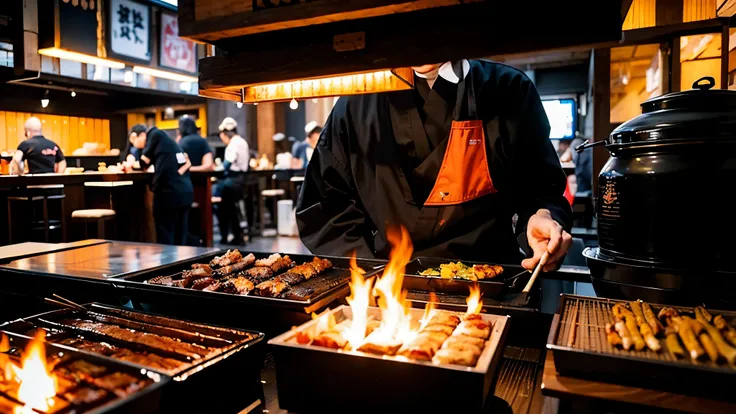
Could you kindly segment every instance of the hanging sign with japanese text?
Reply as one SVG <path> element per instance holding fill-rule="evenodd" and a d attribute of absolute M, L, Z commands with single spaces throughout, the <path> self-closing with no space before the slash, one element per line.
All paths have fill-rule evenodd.
<path fill-rule="evenodd" d="M 107 32 L 108 55 L 124 60 L 147 63 L 151 62 L 151 10 L 149 5 L 130 0 L 110 0 L 107 12 L 108 19 Z"/>
<path fill-rule="evenodd" d="M 197 67 L 196 45 L 194 42 L 178 37 L 178 20 L 177 16 L 172 14 L 160 12 L 160 40 L 159 44 L 160 66 L 190 73 L 196 73 Z"/>

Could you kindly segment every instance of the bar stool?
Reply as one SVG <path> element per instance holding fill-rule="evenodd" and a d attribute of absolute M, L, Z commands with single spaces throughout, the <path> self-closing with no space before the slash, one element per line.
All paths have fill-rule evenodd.
<path fill-rule="evenodd" d="M 272 215 L 272 221 L 278 229 L 277 206 L 278 201 L 284 198 L 286 192 L 282 189 L 267 189 L 261 191 L 259 199 L 260 221 L 260 227 L 261 235 L 264 235 L 265 223 L 265 215 L 266 199 L 271 199 L 273 204 Z"/>
<path fill-rule="evenodd" d="M 25 240 L 51 242 L 51 231 L 58 231 L 60 235 L 59 241 L 65 241 L 64 232 L 65 219 L 64 204 L 65 195 L 63 185 L 40 185 L 36 186 L 28 186 L 25 191 L 17 195 L 7 197 L 8 209 L 8 237 L 11 244 L 20 241 L 13 238 L 13 205 L 19 203 L 24 206 L 22 215 L 25 229 L 30 229 L 31 233 L 42 232 L 43 236 L 40 240 L 31 234 L 24 238 Z M 50 209 L 49 201 L 58 201 L 58 210 Z M 40 215 L 37 209 L 40 203 Z"/>
<path fill-rule="evenodd" d="M 294 176 L 290 178 L 292 200 L 295 204 L 297 202 L 300 192 L 302 186 L 304 181 L 304 176 Z"/>
<path fill-rule="evenodd" d="M 115 210 L 107 209 L 85 209 L 83 210 L 76 210 L 72 212 L 72 220 L 75 222 L 80 222 L 84 224 L 84 232 L 85 238 L 88 238 L 88 225 L 91 223 L 97 223 L 97 238 L 101 239 L 105 239 L 105 221 L 114 221 L 116 214 Z"/>

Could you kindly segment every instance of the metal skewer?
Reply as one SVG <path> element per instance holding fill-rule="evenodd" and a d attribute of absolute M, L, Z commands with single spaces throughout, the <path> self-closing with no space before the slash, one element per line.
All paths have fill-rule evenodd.
<path fill-rule="evenodd" d="M 63 297 L 57 294 L 53 294 L 53 296 L 61 301 L 70 305 L 78 309 L 86 312 L 87 310 L 85 307 L 77 303 Z"/>
<path fill-rule="evenodd" d="M 51 304 L 59 306 L 64 308 L 76 310 L 80 310 L 81 309 L 77 307 L 66 303 L 49 298 L 44 298 L 44 302 L 48 304 Z"/>

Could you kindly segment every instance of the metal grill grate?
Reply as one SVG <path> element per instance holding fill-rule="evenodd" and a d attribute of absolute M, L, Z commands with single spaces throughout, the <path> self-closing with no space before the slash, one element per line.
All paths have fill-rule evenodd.
<path fill-rule="evenodd" d="M 540 363 L 541 353 L 538 349 L 507 347 L 505 350 L 501 368 L 495 391 L 495 395 L 508 403 L 514 413 L 526 413 L 529 409 L 534 392 L 534 388 Z"/>
<path fill-rule="evenodd" d="M 659 352 L 655 352 L 646 348 L 640 352 L 633 349 L 628 351 L 611 346 L 606 339 L 605 325 L 614 321 L 613 313 L 611 309 L 614 304 L 628 302 L 606 299 L 587 298 L 577 297 L 566 297 L 563 303 L 560 319 L 560 323 L 555 343 L 558 346 L 599 353 L 643 358 L 652 360 L 669 361 L 687 365 L 710 366 L 724 367 L 724 364 L 715 364 L 709 361 L 694 361 L 689 358 L 681 359 L 674 358 L 669 352 L 664 338 L 658 338 L 663 349 Z M 731 312 L 713 311 L 714 315 L 721 314 L 732 324 L 736 314 Z M 681 313 L 688 314 L 693 313 L 693 308 L 672 306 Z M 661 310 L 662 305 L 649 304 L 656 315 Z"/>

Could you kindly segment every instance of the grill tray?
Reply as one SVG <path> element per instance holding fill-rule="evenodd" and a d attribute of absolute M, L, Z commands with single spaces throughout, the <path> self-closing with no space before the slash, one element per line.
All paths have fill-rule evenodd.
<path fill-rule="evenodd" d="M 260 388 L 259 375 L 264 355 L 262 343 L 265 336 L 261 333 L 214 326 L 208 326 L 107 305 L 92 303 L 84 306 L 91 311 L 102 315 L 120 317 L 130 321 L 146 323 L 149 328 L 138 330 L 156 333 L 176 339 L 183 339 L 176 332 L 183 331 L 196 334 L 202 334 L 232 342 L 228 345 L 214 345 L 220 348 L 197 361 L 173 370 L 161 370 L 138 364 L 131 365 L 171 376 L 173 380 L 165 389 L 162 403 L 167 410 L 189 410 L 198 403 L 185 396 L 196 394 L 222 394 L 216 401 L 201 401 L 205 408 L 211 409 L 220 403 L 222 407 L 243 407 L 253 402 L 258 396 Z M 78 312 L 70 309 L 59 309 L 0 325 L 0 329 L 11 332 L 20 333 L 26 332 L 34 327 L 51 327 L 45 321 L 55 324 L 63 319 L 78 317 Z M 76 336 L 72 329 L 63 329 L 63 332 L 51 330 L 47 340 L 53 342 Z M 105 342 L 131 349 L 136 347 L 118 343 L 102 337 L 97 338 L 92 334 L 83 334 L 84 338 L 97 342 Z M 113 360 L 115 357 L 104 357 Z"/>
<path fill-rule="evenodd" d="M 354 351 L 335 350 L 316 346 L 297 344 L 295 334 L 316 324 L 316 319 L 268 341 L 276 363 L 278 397 L 280 408 L 293 412 L 345 413 L 358 411 L 363 412 L 436 412 L 439 407 L 453 407 L 447 412 L 480 412 L 493 388 L 505 345 L 510 324 L 509 317 L 503 316 L 482 314 L 483 318 L 494 323 L 493 331 L 476 367 L 465 367 L 454 365 L 434 365 L 429 362 L 402 360 L 398 357 L 383 356 Z M 351 316 L 351 309 L 344 305 L 330 311 L 338 321 Z M 422 318 L 424 310 L 412 308 L 411 312 L 416 321 Z M 369 308 L 369 315 L 380 319 L 379 308 Z"/>
<path fill-rule="evenodd" d="M 611 346 L 607 341 L 605 333 L 605 324 L 613 320 L 611 308 L 615 303 L 627 303 L 623 301 L 562 294 L 558 311 L 554 318 L 548 340 L 547 349 L 553 351 L 553 357 L 558 371 L 561 375 L 653 389 L 657 389 L 732 401 L 736 398 L 732 391 L 736 385 L 736 367 L 728 366 L 725 362 L 717 364 L 707 361 L 693 361 L 689 358 L 675 359 L 667 350 L 665 342 L 661 337 L 662 350 L 657 353 L 645 348 L 641 351 L 619 349 Z M 649 303 L 656 315 L 663 306 L 673 307 L 681 313 L 691 314 L 694 308 Z M 722 315 L 732 326 L 736 318 L 736 312 L 709 310 L 712 315 Z M 572 346 L 567 345 L 577 306 L 577 319 L 575 337 Z"/>
<path fill-rule="evenodd" d="M 147 373 L 138 366 L 60 345 L 45 343 L 44 347 L 47 357 L 47 361 L 52 362 L 52 355 L 64 354 L 68 361 L 59 365 L 64 366 L 75 361 L 80 360 L 108 368 L 113 372 L 119 372 L 128 374 L 140 379 L 150 378 L 152 382 L 144 388 L 123 398 L 114 398 L 100 405 L 86 409 L 80 405 L 72 405 L 70 409 L 89 414 L 133 413 L 140 414 L 157 412 L 160 408 L 160 404 L 162 388 L 170 383 L 170 378 L 153 372 Z M 23 351 L 31 338 L 9 332 L 5 332 L 10 341 L 10 346 Z M 85 384 L 84 388 L 100 389 L 92 385 Z M 3 392 L 0 388 L 0 397 L 8 397 Z M 4 412 L 1 405 L 0 412 Z M 67 410 L 63 412 L 71 412 Z"/>
<path fill-rule="evenodd" d="M 503 273 L 496 278 L 474 282 L 462 279 L 446 279 L 439 276 L 421 276 L 420 272 L 430 268 L 438 268 L 442 264 L 459 261 L 458 260 L 428 257 L 418 257 L 407 264 L 403 281 L 403 289 L 422 291 L 430 291 L 458 295 L 467 296 L 473 283 L 477 283 L 484 298 L 499 298 L 507 291 L 510 284 L 516 276 L 525 271 L 523 267 L 516 265 L 502 265 Z M 471 266 L 475 264 L 491 264 L 482 262 L 466 261 L 461 263 Z M 519 276 L 531 277 L 531 273 Z"/>

